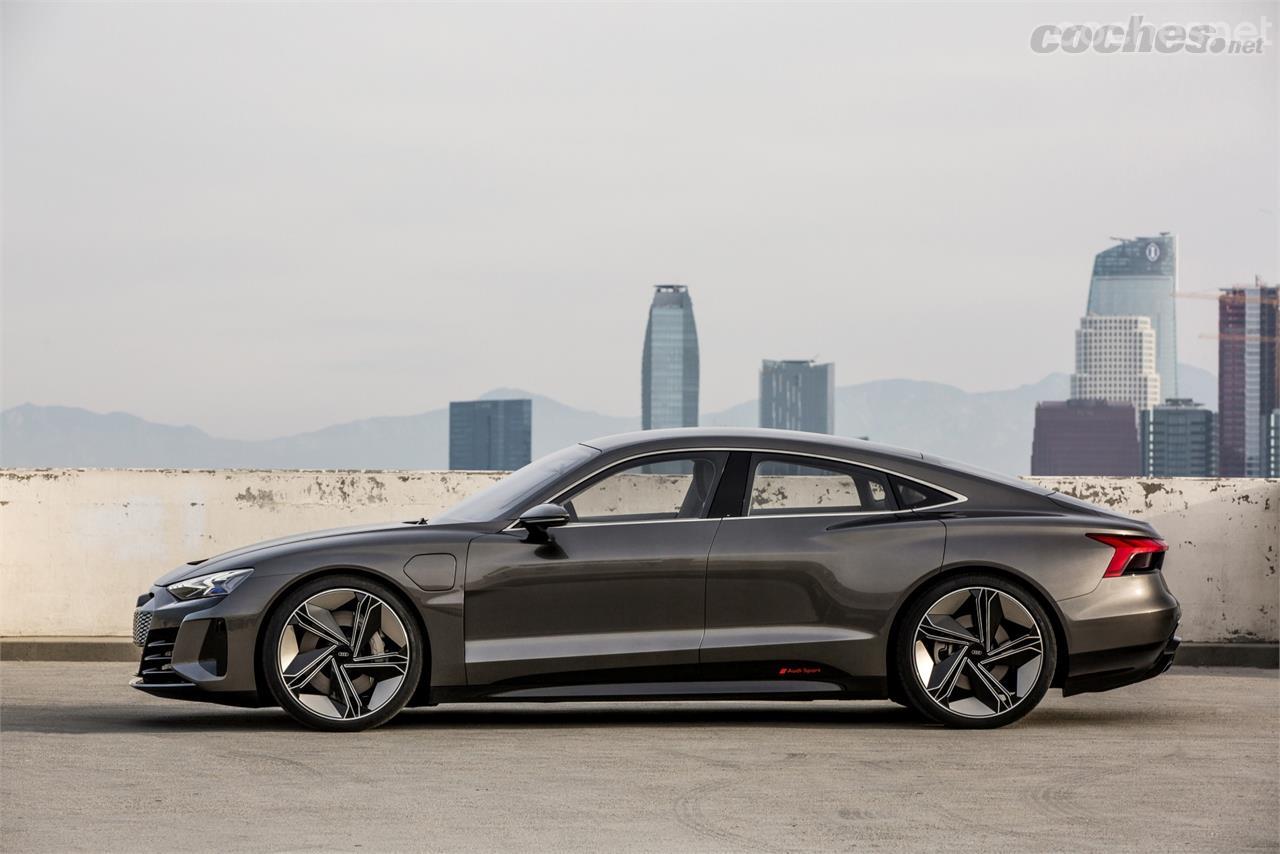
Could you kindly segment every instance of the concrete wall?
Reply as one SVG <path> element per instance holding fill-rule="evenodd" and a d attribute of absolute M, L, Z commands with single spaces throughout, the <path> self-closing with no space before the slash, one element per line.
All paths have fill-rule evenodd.
<path fill-rule="evenodd" d="M 454 472 L 11 470 L 0 472 L 0 636 L 127 636 L 134 600 L 158 575 L 180 563 L 264 539 L 318 528 L 430 516 L 496 480 L 497 474 Z M 1042 478 L 1039 483 L 1153 522 L 1171 544 L 1165 575 L 1184 606 L 1183 637 L 1195 641 L 1276 641 L 1280 589 L 1280 481 L 1168 479 Z"/>
<path fill-rule="evenodd" d="M 423 472 L 99 470 L 0 470 L 0 636 L 78 635 L 107 636 L 130 634 L 133 604 L 161 572 L 193 559 L 206 558 L 245 544 L 308 530 L 431 516 L 500 478 L 497 473 Z"/>
<path fill-rule="evenodd" d="M 1277 641 L 1280 594 L 1280 480 L 1171 478 L 1155 479 L 1078 477 L 1064 478 L 1039 477 L 1028 480 L 1093 503 L 1149 521 L 1171 546 L 1165 561 L 1165 576 L 1183 608 L 1182 637 L 1189 641 L 1214 642 Z"/>

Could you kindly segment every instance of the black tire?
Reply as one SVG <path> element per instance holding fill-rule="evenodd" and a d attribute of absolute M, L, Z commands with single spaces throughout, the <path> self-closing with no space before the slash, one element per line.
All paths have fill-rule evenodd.
<path fill-rule="evenodd" d="M 915 598 L 903 616 L 895 643 L 895 660 L 901 695 L 915 711 L 948 727 L 972 729 L 996 728 L 1012 723 L 1036 708 L 1052 683 L 1057 656 L 1057 641 L 1051 620 L 1037 599 L 1025 586 L 997 575 L 975 572 L 952 575 L 932 585 Z M 987 620 L 988 633 L 1003 640 L 935 644 L 935 621 L 946 614 L 935 613 L 926 627 L 922 621 L 936 605 L 945 613 L 956 602 L 961 603 L 955 616 L 959 638 L 971 630 L 975 637 L 983 633 L 976 624 L 978 605 L 983 596 L 1001 605 L 1001 617 Z M 1020 680 L 1021 656 L 1026 656 L 1027 675 L 1039 641 L 1039 670 L 1032 683 L 1029 675 Z M 929 677 L 936 681 L 934 694 L 929 691 L 921 671 L 930 667 Z M 1018 638 L 1028 615 L 1039 638 L 1028 629 Z M 998 673 L 994 690 L 982 680 Z M 938 649 L 951 651 L 945 661 L 939 660 Z M 1022 612 L 994 592 L 1015 601 Z M 1017 646 L 1020 653 L 998 652 Z M 1005 606 L 1012 612 L 1007 620 L 1002 616 Z M 952 681 L 940 677 L 954 672 Z M 972 607 L 973 617 L 962 613 Z M 959 591 L 968 591 L 968 600 Z"/>
<path fill-rule="evenodd" d="M 325 576 L 303 584 L 283 597 L 271 611 L 259 653 L 262 673 L 273 698 L 282 709 L 299 722 L 314 729 L 335 732 L 355 732 L 379 726 L 394 717 L 412 697 L 422 677 L 428 649 L 420 627 L 398 593 L 388 585 L 359 575 Z M 395 651 L 380 653 L 389 662 L 394 656 L 397 664 L 386 664 L 390 678 L 401 679 L 389 698 L 375 693 L 378 682 L 368 675 L 346 676 L 346 684 L 355 690 L 368 679 L 369 687 L 356 691 L 356 700 L 338 707 L 342 696 L 352 696 L 337 683 L 336 667 L 377 668 L 375 664 L 358 665 L 360 649 L 370 650 L 369 642 L 349 642 L 346 648 L 317 637 L 317 646 L 329 642 L 337 652 L 328 658 L 329 664 L 317 670 L 317 679 L 300 690 L 313 705 L 325 704 L 326 691 L 315 688 L 317 684 L 328 685 L 329 704 L 341 718 L 323 714 L 303 703 L 285 683 L 282 662 L 286 654 L 282 650 L 291 642 L 283 636 L 288 627 L 296 650 L 299 628 L 289 624 L 301 606 L 318 596 L 339 600 L 346 591 L 352 593 L 352 603 L 334 610 L 333 616 L 350 641 L 351 625 L 342 625 L 350 607 L 354 618 L 357 601 L 377 601 L 368 608 L 388 607 L 397 619 L 382 625 L 383 613 L 378 612 L 379 627 L 372 630 L 379 651 L 391 646 Z M 401 652 L 406 659 L 401 677 L 398 663 Z M 376 655 L 364 655 L 366 659 L 382 660 Z M 361 593 L 374 599 L 362 599 Z M 344 666 L 339 661 L 352 662 Z"/>

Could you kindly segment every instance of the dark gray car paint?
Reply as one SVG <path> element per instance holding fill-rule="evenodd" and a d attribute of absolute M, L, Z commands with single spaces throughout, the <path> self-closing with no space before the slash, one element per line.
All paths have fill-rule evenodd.
<path fill-rule="evenodd" d="M 697 664 L 705 614 L 707 559 L 720 519 L 626 524 L 573 524 L 555 529 L 553 543 L 533 547 L 511 534 L 484 535 L 471 542 L 466 571 L 466 658 L 469 685 L 565 672 L 600 673 L 629 667 L 660 667 Z"/>
<path fill-rule="evenodd" d="M 707 618 L 701 661 L 711 663 L 766 661 L 815 663 L 852 676 L 878 676 L 884 669 L 888 623 L 910 587 L 943 564 L 945 531 L 941 521 L 919 518 L 907 512 L 881 515 L 788 515 L 728 518 L 723 521 L 712 549 L 707 574 Z"/>
<path fill-rule="evenodd" d="M 720 679 L 730 695 L 734 665 L 812 663 L 833 679 L 884 688 L 888 677 L 887 650 L 895 616 L 912 595 L 940 573 L 984 567 L 1021 579 L 1039 593 L 1059 624 L 1071 667 L 1083 674 L 1108 673 L 1108 654 L 1131 672 L 1152 665 L 1177 623 L 1178 607 L 1159 573 L 1102 580 L 1110 549 L 1083 536 L 1087 532 L 1155 534 L 1146 523 L 1056 502 L 1046 490 L 952 469 L 919 453 L 834 437 L 768 430 L 670 430 L 630 434 L 590 441 L 601 453 L 526 498 L 525 507 L 548 501 L 578 481 L 624 459 L 672 450 L 751 449 L 814 455 L 880 468 L 961 494 L 966 500 L 935 511 L 742 518 L 571 526 L 556 529 L 552 546 L 527 543 L 509 518 L 455 525 L 396 523 L 306 534 L 240 549 L 163 575 L 141 607 L 152 612 L 153 630 L 179 628 L 171 665 L 189 691 L 157 689 L 153 692 L 228 702 L 264 701 L 255 671 L 260 632 L 273 603 L 291 587 L 324 572 L 363 572 L 391 584 L 421 618 L 430 649 L 429 685 L 418 693 L 421 702 L 507 693 L 511 683 L 533 684 L 543 697 L 556 697 L 555 684 L 576 685 L 569 693 L 619 696 L 618 684 L 687 685 L 690 697 L 710 690 L 693 682 Z M 214 600 L 179 603 L 162 586 L 177 580 L 245 566 L 255 572 L 230 595 Z M 448 589 L 423 589 L 404 569 L 415 555 L 451 556 L 459 567 Z M 220 663 L 206 653 L 217 643 L 226 646 Z M 760 683 L 768 668 L 748 672 L 752 685 Z"/>

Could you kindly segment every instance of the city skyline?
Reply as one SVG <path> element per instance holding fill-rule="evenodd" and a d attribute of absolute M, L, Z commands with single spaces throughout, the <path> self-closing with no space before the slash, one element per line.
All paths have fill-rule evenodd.
<path fill-rule="evenodd" d="M 770 353 L 839 363 L 844 384 L 894 377 L 935 381 L 974 391 L 1010 388 L 1068 368 L 1091 261 L 1112 235 L 1179 234 L 1179 287 L 1200 292 L 1261 276 L 1276 281 L 1276 50 L 1254 57 L 1083 57 L 1034 55 L 1026 41 L 1035 25 L 1075 14 L 1071 5 L 919 7 L 858 4 L 511 7 L 496 25 L 492 8 L 460 4 L 385 4 L 373 15 L 343 4 L 5 4 L 3 401 L 118 411 L 240 439 L 280 436 L 363 416 L 420 412 L 498 386 L 520 386 L 605 413 L 633 413 L 641 379 L 634 369 L 650 282 L 687 281 L 698 293 L 703 410 L 718 410 L 756 395 L 758 358 Z M 1177 343 L 1183 361 L 1215 370 L 1214 305 L 1186 300 Z M 1214 11 L 1230 21 L 1256 18 L 1256 7 Z M 1129 92 L 1177 93 L 1177 99 L 1116 94 L 1117 73 Z M 714 64 L 692 45 L 722 44 Z M 858 38 L 871 33 L 908 33 L 909 39 Z M 333 64 L 335 51 L 363 61 Z"/>

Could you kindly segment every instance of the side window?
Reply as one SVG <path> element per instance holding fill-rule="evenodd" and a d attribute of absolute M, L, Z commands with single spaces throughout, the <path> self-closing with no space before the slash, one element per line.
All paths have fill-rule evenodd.
<path fill-rule="evenodd" d="M 574 522 L 654 521 L 700 517 L 710 501 L 717 479 L 727 454 L 715 452 L 684 455 L 667 455 L 621 466 L 608 471 L 562 497 L 559 502 L 568 510 Z"/>
<path fill-rule="evenodd" d="M 818 461 L 769 456 L 757 458 L 751 480 L 746 515 L 759 516 L 810 513 L 851 513 L 893 510 L 888 477 L 882 473 L 852 465 L 833 464 L 827 465 Z"/>
<path fill-rule="evenodd" d="M 905 480 L 897 477 L 892 477 L 892 483 L 899 506 L 904 509 L 919 509 L 955 501 L 954 496 L 920 483 Z"/>

